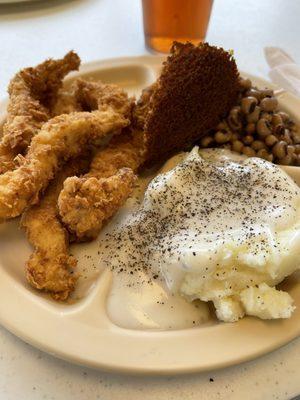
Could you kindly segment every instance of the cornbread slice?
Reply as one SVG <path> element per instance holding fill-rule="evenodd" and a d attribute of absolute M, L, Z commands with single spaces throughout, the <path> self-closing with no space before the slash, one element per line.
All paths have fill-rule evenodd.
<path fill-rule="evenodd" d="M 237 101 L 239 85 L 239 75 L 236 64 L 231 54 L 221 49 L 203 42 L 197 46 L 190 43 L 174 43 L 171 49 L 171 54 L 164 63 L 160 77 L 150 88 L 146 89 L 139 100 L 136 113 L 139 125 L 145 131 L 145 141 L 147 152 L 147 164 L 152 164 L 167 158 L 177 151 L 186 149 L 211 129 L 215 127 Z"/>

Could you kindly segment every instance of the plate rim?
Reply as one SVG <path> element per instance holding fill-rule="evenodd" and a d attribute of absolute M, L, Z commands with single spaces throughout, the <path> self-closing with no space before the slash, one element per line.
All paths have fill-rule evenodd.
<path fill-rule="evenodd" d="M 299 336 L 300 332 L 300 326 L 297 333 L 292 332 L 280 341 L 269 345 L 258 351 L 236 358 L 232 358 L 222 362 L 217 363 L 212 363 L 211 367 L 198 365 L 184 365 L 176 364 L 172 365 L 148 366 L 118 365 L 108 362 L 88 360 L 81 356 L 75 354 L 71 354 L 67 351 L 63 349 L 59 349 L 54 345 L 30 335 L 28 329 L 22 329 L 16 320 L 12 321 L 10 317 L 12 315 L 6 309 L 6 302 L 0 302 L 0 322 L 4 327 L 24 341 L 54 356 L 79 365 L 86 366 L 111 372 L 118 372 L 139 375 L 168 375 L 183 374 L 213 370 L 230 366 L 254 359 L 270 352 L 284 345 Z M 101 69 L 111 68 L 113 66 L 119 66 L 131 63 L 154 63 L 156 68 L 166 56 L 144 55 L 140 56 L 111 58 L 103 60 L 96 60 L 82 65 L 79 72 L 70 74 L 68 80 L 80 75 Z M 40 309 L 42 310 L 47 307 L 40 298 L 16 282 L 14 283 L 12 278 L 5 269 L 0 268 L 0 287 L 4 285 L 4 291 L 2 288 L 2 297 L 5 293 L 4 299 L 9 298 L 12 300 L 10 291 L 12 286 L 15 288 L 15 297 L 12 302 L 16 310 L 18 309 L 18 302 L 33 296 L 37 303 L 40 303 Z M 263 78 L 241 72 L 257 81 L 266 83 L 270 86 L 274 87 L 276 86 Z M 99 292 L 95 291 L 88 300 L 92 303 L 99 300 Z M 292 318 L 300 318 L 300 310 L 297 310 Z M 133 337 L 137 332 L 146 337 L 145 331 L 134 331 Z M 98 289 L 103 283 L 103 279 L 99 279 L 97 285 Z M 245 325 L 251 319 L 245 318 L 246 323 L 238 322 Z M 171 331 L 171 336 L 181 331 Z M 263 326 L 264 322 L 258 323 Z M 295 168 L 299 171 L 298 167 L 289 167 Z M 193 328 L 194 335 L 196 328 Z M 271 321 L 269 325 L 274 325 Z M 122 330 L 120 327 L 116 330 Z M 300 100 L 296 99 L 299 104 Z"/>

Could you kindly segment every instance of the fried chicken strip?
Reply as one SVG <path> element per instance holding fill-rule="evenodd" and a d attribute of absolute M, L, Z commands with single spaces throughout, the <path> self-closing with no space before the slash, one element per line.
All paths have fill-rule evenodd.
<path fill-rule="evenodd" d="M 136 177 L 135 173 L 140 163 L 140 154 L 138 148 L 140 144 L 138 132 L 133 135 L 123 133 L 117 140 L 113 139 L 109 146 L 98 151 L 93 159 L 89 173 L 81 177 L 73 177 L 66 180 L 58 201 L 60 215 L 63 221 L 71 232 L 80 240 L 89 240 L 97 236 L 103 225 L 123 204 L 131 194 Z M 84 108 L 96 109 L 104 109 L 109 106 L 114 108 L 116 112 L 127 117 L 131 116 L 133 105 L 133 99 L 129 99 L 126 93 L 115 85 L 106 85 L 100 82 L 91 82 L 79 81 L 77 95 Z"/>
<path fill-rule="evenodd" d="M 86 158 L 80 157 L 69 162 L 50 184 L 44 196 L 38 205 L 33 206 L 23 213 L 21 221 L 21 226 L 25 231 L 28 239 L 34 248 L 34 251 L 26 264 L 26 277 L 29 283 L 35 288 L 50 293 L 55 300 L 65 300 L 73 290 L 76 284 L 77 278 L 73 271 L 76 266 L 77 262 L 75 258 L 69 255 L 69 238 L 68 233 L 60 221 L 58 214 L 57 204 L 57 200 L 65 179 L 69 176 L 83 172 L 88 167 L 88 162 Z"/>
<path fill-rule="evenodd" d="M 77 70 L 80 64 L 80 60 L 77 54 L 73 52 L 69 52 L 63 59 L 57 60 L 48 60 L 39 65 L 34 68 L 27 68 L 20 71 L 11 81 L 8 89 L 9 95 L 9 102 L 7 112 L 7 118 L 3 128 L 3 135 L 0 144 L 0 173 L 5 172 L 15 167 L 14 159 L 19 153 L 24 154 L 33 136 L 35 136 L 42 126 L 50 117 L 50 110 L 56 98 L 58 91 L 62 85 L 62 81 L 66 74 L 73 70 Z"/>
<path fill-rule="evenodd" d="M 78 84 L 78 80 L 76 80 L 70 85 L 69 89 L 64 87 L 59 90 L 56 100 L 53 104 L 51 111 L 51 117 L 57 116 L 63 114 L 68 114 L 72 112 L 79 111 L 83 111 L 82 105 L 80 103 L 77 97 Z M 82 79 L 79 80 L 82 81 Z"/>
<path fill-rule="evenodd" d="M 76 96 L 83 109 L 88 111 L 97 110 L 104 110 L 108 108 L 112 108 L 121 115 L 129 119 L 132 117 L 132 113 L 135 103 L 135 99 L 128 97 L 127 93 L 118 86 L 114 84 L 105 84 L 100 81 L 89 81 L 81 79 L 76 79 Z"/>
<path fill-rule="evenodd" d="M 29 240 L 35 249 L 26 266 L 27 278 L 31 285 L 38 289 L 50 292 L 56 300 L 65 300 L 73 289 L 77 278 L 72 274 L 73 268 L 76 264 L 76 260 L 68 254 L 68 234 L 58 218 L 57 205 L 57 199 L 65 178 L 78 172 L 82 167 L 73 162 L 61 171 L 48 188 L 45 195 L 39 204 L 32 207 L 22 215 L 22 225 L 26 231 Z M 107 216 L 113 213 L 115 206 L 119 208 L 125 195 L 127 199 L 127 191 L 133 178 L 132 170 L 121 169 L 113 178 L 93 181 L 89 181 L 87 186 L 83 187 L 82 191 L 89 191 L 89 197 L 93 205 L 101 202 L 101 210 Z M 87 104 L 86 90 L 91 91 L 97 88 L 97 99 L 99 90 L 103 91 L 107 99 L 115 92 L 121 92 L 114 86 L 109 86 L 101 84 L 94 85 L 93 83 L 80 80 L 73 83 L 70 89 L 60 92 L 54 108 L 56 113 L 68 113 L 74 109 L 82 108 L 81 104 L 87 109 L 101 108 L 100 104 Z M 126 104 L 121 97 L 118 102 L 117 96 L 112 98 L 115 108 L 123 109 L 121 114 L 129 116 L 131 107 L 130 102 L 125 94 Z M 121 184 L 122 190 L 118 190 Z M 78 92 L 76 97 L 75 92 Z"/>
<path fill-rule="evenodd" d="M 59 198 L 60 215 L 63 215 L 63 220 L 71 232 L 76 235 L 78 241 L 95 239 L 103 225 L 125 202 L 131 193 L 136 177 L 131 169 L 127 168 L 122 168 L 113 175 L 106 178 L 98 178 L 94 176 L 81 178 L 72 177 L 66 184 Z"/>
<path fill-rule="evenodd" d="M 28 207 L 37 203 L 39 199 L 39 194 L 45 190 L 49 182 L 66 161 L 77 156 L 82 153 L 88 144 L 96 144 L 98 140 L 106 137 L 111 134 L 116 134 L 120 133 L 121 129 L 130 124 L 128 120 L 110 108 L 105 111 L 81 112 L 61 115 L 56 117 L 45 123 L 40 131 L 32 140 L 31 145 L 19 168 L 13 171 L 9 171 L 0 176 L 0 219 L 3 220 L 18 216 Z"/>
<path fill-rule="evenodd" d="M 64 223 L 72 233 L 76 236 L 78 240 L 89 240 L 95 238 L 99 233 L 105 222 L 116 213 L 119 208 L 123 205 L 131 193 L 136 179 L 135 174 L 143 159 L 140 143 L 140 132 L 133 135 L 123 135 L 113 139 L 109 146 L 99 151 L 92 161 L 89 173 L 81 177 L 71 177 L 66 179 L 58 200 L 59 213 Z"/>

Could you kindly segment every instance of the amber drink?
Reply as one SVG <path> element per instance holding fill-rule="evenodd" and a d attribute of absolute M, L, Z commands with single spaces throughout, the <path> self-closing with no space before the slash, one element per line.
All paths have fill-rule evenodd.
<path fill-rule="evenodd" d="M 205 39 L 207 29 L 211 11 L 213 0 L 142 0 L 145 39 L 146 45 L 150 48 L 159 52 L 169 52 L 171 46 L 174 40 L 184 42 L 189 41 L 195 44 L 200 42 Z"/>

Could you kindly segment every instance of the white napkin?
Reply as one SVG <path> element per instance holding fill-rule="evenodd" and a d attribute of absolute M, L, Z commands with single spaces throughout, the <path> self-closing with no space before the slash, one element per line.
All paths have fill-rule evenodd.
<path fill-rule="evenodd" d="M 300 97 L 300 67 L 294 61 L 286 52 L 279 48 L 275 47 L 265 47 L 264 51 L 267 62 L 271 69 L 269 73 L 269 76 L 272 81 L 280 87 L 286 90 L 291 92 Z"/>

